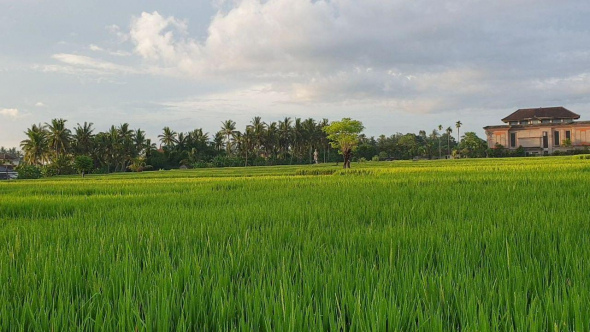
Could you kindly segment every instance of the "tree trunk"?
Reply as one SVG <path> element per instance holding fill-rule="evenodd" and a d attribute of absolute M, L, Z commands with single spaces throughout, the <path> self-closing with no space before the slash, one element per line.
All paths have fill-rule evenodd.
<path fill-rule="evenodd" d="M 351 150 L 346 150 L 348 151 L 344 151 L 343 156 L 344 160 L 343 167 L 345 169 L 350 168 Z"/>

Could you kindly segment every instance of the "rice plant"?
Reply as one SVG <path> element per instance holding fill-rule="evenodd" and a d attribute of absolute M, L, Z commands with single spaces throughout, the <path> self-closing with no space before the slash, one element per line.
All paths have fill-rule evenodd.
<path fill-rule="evenodd" d="M 28 331 L 94 330 L 99 331 L 159 330 L 330 331 L 444 331 L 448 330 L 493 331 L 590 330 L 590 225 L 588 218 L 590 159 L 550 158 L 405 162 L 367 162 L 344 172 L 332 165 L 309 166 L 211 169 L 79 177 L 66 177 L 0 183 L 0 330 Z"/>

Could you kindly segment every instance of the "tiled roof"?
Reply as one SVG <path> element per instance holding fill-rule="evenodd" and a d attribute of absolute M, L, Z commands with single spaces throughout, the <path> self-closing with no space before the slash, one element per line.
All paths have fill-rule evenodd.
<path fill-rule="evenodd" d="M 510 115 L 502 120 L 503 122 L 520 121 L 532 119 L 579 119 L 581 116 L 563 107 L 548 107 L 546 108 L 538 108 L 520 109 Z"/>

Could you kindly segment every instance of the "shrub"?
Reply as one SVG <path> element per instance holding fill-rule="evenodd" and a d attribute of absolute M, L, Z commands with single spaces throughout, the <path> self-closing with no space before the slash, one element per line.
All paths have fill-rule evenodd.
<path fill-rule="evenodd" d="M 59 173 L 58 169 L 55 165 L 51 164 L 52 165 L 45 165 L 41 167 L 40 166 L 40 170 L 42 177 L 51 177 L 59 175 Z"/>
<path fill-rule="evenodd" d="M 380 157 L 377 155 L 376 155 L 372 157 L 372 161 L 377 162 L 375 161 L 380 161 Z"/>
<path fill-rule="evenodd" d="M 202 161 L 198 161 L 200 162 L 196 162 L 191 165 L 192 168 L 208 168 L 210 164 L 207 163 Z"/>
<path fill-rule="evenodd" d="M 74 168 L 84 177 L 85 174 L 91 172 L 93 168 L 94 167 L 92 158 L 85 156 L 81 155 L 83 156 L 77 156 L 74 161 Z"/>
<path fill-rule="evenodd" d="M 37 179 L 41 177 L 42 175 L 40 168 L 30 165 L 21 165 L 23 166 L 19 166 L 17 170 L 18 174 L 18 179 Z"/>
<path fill-rule="evenodd" d="M 240 158 L 237 158 L 220 155 L 215 157 L 211 160 L 211 164 L 215 167 L 239 167 L 244 166 L 245 162 L 245 161 Z"/>

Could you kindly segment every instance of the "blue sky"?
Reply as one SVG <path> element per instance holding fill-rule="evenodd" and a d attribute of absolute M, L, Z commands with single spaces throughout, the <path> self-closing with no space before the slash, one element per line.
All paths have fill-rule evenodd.
<path fill-rule="evenodd" d="M 106 130 L 109 125 L 127 122 L 134 128 L 141 127 L 154 139 L 165 125 L 181 132 L 201 128 L 211 133 L 217 131 L 222 120 L 234 119 L 241 129 L 253 116 L 260 115 L 267 121 L 275 121 L 287 116 L 337 119 L 351 117 L 363 120 L 368 135 L 429 131 L 440 125 L 451 126 L 459 119 L 464 123 L 463 131 L 474 131 L 483 136 L 482 126 L 494 124 L 517 108 L 563 105 L 590 121 L 590 1 L 507 0 L 489 1 L 465 0 L 460 1 L 296 0 L 134 1 L 70 1 L 0 0 L 0 146 L 17 146 L 28 126 L 58 117 L 66 118 L 70 126 L 86 121 L 93 122 L 98 130 Z"/>

